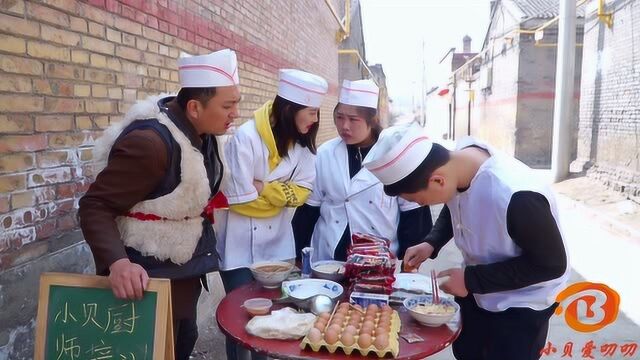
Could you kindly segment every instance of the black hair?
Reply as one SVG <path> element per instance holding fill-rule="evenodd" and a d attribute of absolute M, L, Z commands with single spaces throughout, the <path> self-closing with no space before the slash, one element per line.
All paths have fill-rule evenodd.
<path fill-rule="evenodd" d="M 428 187 L 428 181 L 434 171 L 449 162 L 450 158 L 450 152 L 444 147 L 436 143 L 433 143 L 432 148 L 428 155 L 414 171 L 404 178 L 397 182 L 389 185 L 385 185 L 384 188 L 385 193 L 390 196 L 397 196 L 403 193 L 406 194 L 410 194 L 418 192 Z"/>
<path fill-rule="evenodd" d="M 176 100 L 182 110 L 186 110 L 187 103 L 191 100 L 196 100 L 200 102 L 204 107 L 211 98 L 215 96 L 216 92 L 216 87 L 208 87 L 206 88 L 181 88 L 177 95 Z"/>
<path fill-rule="evenodd" d="M 359 116 L 363 118 L 368 126 L 371 127 L 373 139 L 377 141 L 379 135 L 383 129 L 380 122 L 377 109 L 372 108 L 368 107 L 359 106 L 355 106 L 357 112 Z M 341 103 L 338 103 L 334 109 L 333 114 L 335 120 L 336 113 Z"/>
<path fill-rule="evenodd" d="M 272 121 L 272 129 L 278 152 L 281 157 L 286 157 L 290 146 L 296 142 L 302 146 L 308 148 L 314 155 L 316 152 L 316 138 L 319 127 L 320 113 L 318 110 L 318 122 L 315 122 L 306 134 L 301 134 L 298 130 L 295 121 L 295 115 L 301 110 L 309 107 L 295 103 L 279 96 L 276 96 L 271 111 L 270 118 Z"/>

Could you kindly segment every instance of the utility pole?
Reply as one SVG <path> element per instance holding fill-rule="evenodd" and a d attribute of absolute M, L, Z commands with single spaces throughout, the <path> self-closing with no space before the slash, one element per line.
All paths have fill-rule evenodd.
<path fill-rule="evenodd" d="M 423 36 L 422 41 L 422 85 L 420 98 L 421 102 L 421 108 L 422 112 L 421 117 L 421 125 L 424 127 L 426 124 L 426 103 L 425 99 L 426 95 L 426 76 L 425 53 L 425 41 Z"/>
<path fill-rule="evenodd" d="M 576 41 L 576 0 L 561 0 L 559 10 L 558 57 L 557 57 L 553 128 L 552 151 L 552 172 L 555 183 L 564 179 L 569 175 L 571 148 L 571 124 L 573 120 L 574 96 L 575 57 Z"/>

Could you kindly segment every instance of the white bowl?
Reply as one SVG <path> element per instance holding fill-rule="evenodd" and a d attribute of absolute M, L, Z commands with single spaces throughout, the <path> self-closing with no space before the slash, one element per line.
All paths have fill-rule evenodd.
<path fill-rule="evenodd" d="M 274 261 L 272 262 L 262 262 L 251 265 L 250 269 L 254 277 L 260 284 L 266 288 L 278 288 L 281 284 L 291 273 L 294 267 L 291 263 L 279 261 Z M 273 271 L 267 271 L 268 267 L 281 267 L 283 270 Z"/>
<path fill-rule="evenodd" d="M 454 312 L 438 314 L 440 313 L 429 313 L 427 314 L 416 311 L 415 309 L 418 305 L 425 304 L 432 304 L 432 295 L 423 295 L 421 296 L 413 296 L 405 299 L 403 303 L 405 308 L 408 309 L 412 317 L 421 324 L 426 326 L 435 327 L 448 323 L 460 310 L 459 306 L 453 299 L 447 298 L 440 298 L 440 304 L 451 306 L 455 308 Z"/>
<path fill-rule="evenodd" d="M 264 298 L 253 298 L 245 301 L 243 306 L 247 311 L 250 315 L 254 316 L 263 315 L 267 315 L 269 312 L 273 304 L 271 300 Z"/>
<path fill-rule="evenodd" d="M 341 261 L 331 260 L 325 260 L 312 263 L 312 272 L 315 277 L 321 279 L 329 280 L 333 281 L 338 282 L 344 279 L 345 275 L 345 269 L 344 267 L 345 263 Z M 324 267 L 331 267 L 337 269 L 341 269 L 338 271 L 327 271 L 321 268 Z"/>
<path fill-rule="evenodd" d="M 321 294 L 326 295 L 333 300 L 338 299 L 343 293 L 344 289 L 340 284 L 333 281 L 320 279 L 302 279 L 300 280 L 286 281 L 282 283 L 282 290 L 284 294 L 296 300 L 309 298 L 310 297 Z"/>

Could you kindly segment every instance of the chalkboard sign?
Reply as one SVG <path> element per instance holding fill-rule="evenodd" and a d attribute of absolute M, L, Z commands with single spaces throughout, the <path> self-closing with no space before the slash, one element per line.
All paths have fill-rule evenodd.
<path fill-rule="evenodd" d="M 92 359 L 135 360 L 174 359 L 170 288 L 170 281 L 163 279 L 151 279 L 142 300 L 135 301 L 118 299 L 113 295 L 107 277 L 75 274 L 45 273 L 41 275 L 37 321 L 35 360 L 69 360 Z"/>

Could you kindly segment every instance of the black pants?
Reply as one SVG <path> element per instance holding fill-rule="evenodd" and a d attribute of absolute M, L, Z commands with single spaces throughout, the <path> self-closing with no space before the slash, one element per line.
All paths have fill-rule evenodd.
<path fill-rule="evenodd" d="M 246 268 L 240 268 L 234 270 L 224 271 L 220 271 L 220 275 L 226 292 L 227 294 L 237 288 L 247 284 L 254 280 L 250 269 Z M 254 352 L 250 352 L 232 339 L 228 337 L 226 339 L 226 351 L 228 360 L 238 360 L 251 358 L 253 360 L 264 360 L 268 357 Z"/>
<path fill-rule="evenodd" d="M 176 338 L 175 347 L 175 360 L 188 360 L 195 346 L 198 336 L 198 328 L 196 319 L 184 319 L 175 322 L 174 329 Z"/>
<path fill-rule="evenodd" d="M 540 311 L 533 310 L 529 308 L 511 308 L 501 312 L 491 312 L 478 307 L 473 295 L 454 299 L 461 306 L 462 330 L 457 340 L 453 343 L 452 347 L 455 358 L 459 360 L 532 360 L 541 358 L 540 350 L 545 346 L 549 324 L 549 320 L 558 304 L 555 304 L 548 308 Z"/>
<path fill-rule="evenodd" d="M 172 292 L 173 320 L 175 347 L 175 360 L 188 360 L 194 348 L 198 338 L 197 315 L 197 307 L 198 301 L 201 291 L 201 282 L 200 278 L 189 278 L 191 279 L 171 280 Z"/>

